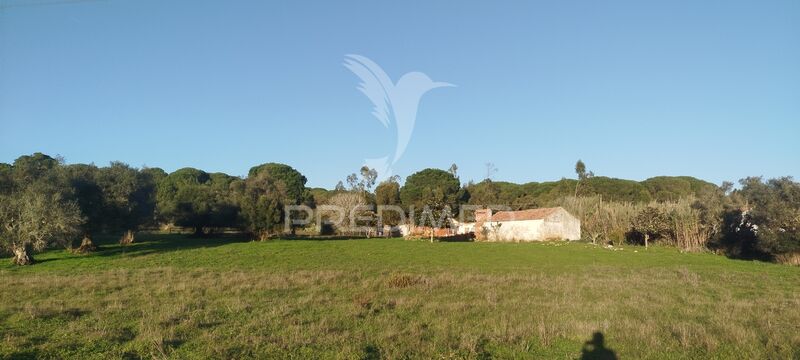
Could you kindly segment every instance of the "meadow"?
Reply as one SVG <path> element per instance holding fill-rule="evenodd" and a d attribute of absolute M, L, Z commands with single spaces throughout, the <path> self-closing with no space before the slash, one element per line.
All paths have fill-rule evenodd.
<path fill-rule="evenodd" d="M 458 358 L 581 358 L 584 345 L 597 333 L 604 335 L 604 346 L 622 359 L 800 358 L 800 267 L 734 260 L 708 253 L 683 253 L 673 248 L 628 246 L 610 249 L 581 242 L 513 243 L 424 242 L 395 239 L 249 241 L 238 237 L 194 238 L 185 235 L 139 234 L 135 245 L 121 246 L 108 239 L 99 239 L 101 250 L 85 256 L 55 249 L 36 256 L 37 265 L 13 267 L 8 259 L 0 259 L 0 358 L 68 358 L 95 359 L 180 358 L 333 358 L 337 359 Z"/>

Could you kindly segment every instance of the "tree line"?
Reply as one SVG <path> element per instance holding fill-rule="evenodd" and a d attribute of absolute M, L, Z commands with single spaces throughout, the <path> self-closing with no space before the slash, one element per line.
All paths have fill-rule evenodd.
<path fill-rule="evenodd" d="M 120 162 L 114 162 L 105 167 L 83 164 L 65 164 L 62 160 L 39 153 L 19 157 L 11 164 L 0 164 L 0 243 L 4 250 L 13 254 L 14 264 L 25 265 L 33 263 L 33 253 L 51 246 L 64 246 L 78 252 L 91 252 L 95 247 L 91 237 L 98 234 L 123 234 L 119 242 L 126 244 L 133 242 L 135 232 L 143 228 L 167 225 L 192 229 L 197 234 L 221 228 L 234 228 L 262 237 L 278 228 L 282 222 L 284 205 L 306 203 L 313 201 L 305 186 L 306 178 L 288 165 L 270 163 L 253 167 L 246 179 L 221 173 L 209 173 L 195 168 L 183 168 L 168 174 L 160 168 L 135 168 Z"/>
<path fill-rule="evenodd" d="M 245 178 L 184 167 L 169 174 L 158 168 L 135 168 L 118 161 L 103 167 L 84 164 L 65 164 L 63 160 L 39 153 L 19 157 L 11 164 L 0 164 L 0 242 L 4 251 L 13 254 L 13 262 L 22 265 L 33 263 L 33 253 L 51 246 L 64 246 L 76 252 L 92 252 L 95 248 L 92 238 L 98 234 L 118 234 L 123 245 L 134 242 L 136 232 L 143 228 L 182 227 L 202 236 L 223 228 L 244 232 L 259 240 L 297 229 L 284 223 L 287 205 L 300 205 L 315 209 L 330 204 L 349 210 L 360 209 L 360 218 L 376 219 L 366 224 L 400 225 L 404 219 L 413 219 L 417 225 L 440 226 L 440 220 L 453 217 L 463 205 L 498 206 L 508 209 L 522 209 L 549 206 L 563 206 L 581 219 L 584 238 L 595 243 L 640 242 L 647 245 L 655 241 L 693 249 L 710 249 L 739 257 L 771 259 L 794 259 L 800 250 L 800 186 L 790 178 L 769 179 L 749 178 L 741 180 L 741 189 L 734 189 L 730 182 L 719 186 L 691 177 L 656 177 L 640 182 L 596 176 L 580 161 L 575 165 L 576 178 L 550 182 L 518 184 L 491 180 L 497 168 L 488 163 L 486 179 L 461 183 L 455 164 L 447 170 L 425 169 L 408 176 L 402 186 L 397 176 L 378 183 L 375 170 L 364 167 L 348 176 L 332 190 L 306 187 L 307 178 L 287 164 L 268 163 L 252 167 Z M 346 232 L 352 224 L 344 223 L 338 229 L 325 222 L 313 225 L 323 233 Z M 402 211 L 375 214 L 375 206 L 394 206 Z"/>

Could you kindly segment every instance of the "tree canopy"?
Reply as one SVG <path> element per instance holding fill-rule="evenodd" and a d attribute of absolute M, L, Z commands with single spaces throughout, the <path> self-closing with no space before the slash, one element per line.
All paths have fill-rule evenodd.
<path fill-rule="evenodd" d="M 299 205 L 306 201 L 310 200 L 310 195 L 307 191 L 305 186 L 307 179 L 300 172 L 288 165 L 277 163 L 265 163 L 251 168 L 248 173 L 248 177 L 252 177 L 260 174 L 264 174 L 270 177 L 274 182 L 279 182 L 284 189 L 284 193 L 286 197 L 284 200 L 287 204 Z"/>
<path fill-rule="evenodd" d="M 400 191 L 401 202 L 408 209 L 414 209 L 414 214 L 418 224 L 437 227 L 439 220 L 449 218 L 458 208 L 458 198 L 460 187 L 460 182 L 452 173 L 442 170 L 429 168 L 410 175 Z"/>
<path fill-rule="evenodd" d="M 684 176 L 673 177 L 669 176 L 660 176 L 647 179 L 641 182 L 641 183 L 648 191 L 652 199 L 659 201 L 674 201 L 683 198 L 700 195 L 702 192 L 717 188 L 714 184 L 703 181 L 692 177 Z"/>
<path fill-rule="evenodd" d="M 745 233 L 750 232 L 756 236 L 751 237 L 746 234 L 744 240 L 754 241 L 753 248 L 771 256 L 800 252 L 800 184 L 787 177 L 772 179 L 765 182 L 761 177 L 750 177 L 741 180 L 742 188 L 737 193 L 745 202 L 744 210 L 741 214 L 742 218 L 742 223 L 746 229 L 740 230 Z"/>
<path fill-rule="evenodd" d="M 196 232 L 200 232 L 202 228 L 212 222 L 212 213 L 215 206 L 213 193 L 211 187 L 211 178 L 209 174 L 201 170 L 193 168 L 182 168 L 170 174 L 159 182 L 157 198 L 157 204 L 162 220 L 176 225 L 194 228 Z"/>
<path fill-rule="evenodd" d="M 390 179 L 380 183 L 376 188 L 375 193 L 375 199 L 376 205 L 385 207 L 390 206 L 401 206 L 400 191 L 400 184 L 394 179 Z M 383 224 L 392 226 L 399 225 L 402 219 L 402 215 L 391 209 L 390 208 L 380 214 Z"/>
<path fill-rule="evenodd" d="M 0 247 L 14 254 L 13 262 L 20 265 L 27 265 L 33 263 L 33 251 L 38 251 L 54 244 L 70 246 L 72 241 L 79 233 L 84 220 L 77 202 L 73 200 L 74 193 L 67 179 L 66 173 L 60 161 L 40 153 L 29 156 L 23 156 L 17 159 L 11 168 L 5 167 L 3 171 L 11 173 L 11 180 L 7 185 L 11 190 L 0 194 Z"/>

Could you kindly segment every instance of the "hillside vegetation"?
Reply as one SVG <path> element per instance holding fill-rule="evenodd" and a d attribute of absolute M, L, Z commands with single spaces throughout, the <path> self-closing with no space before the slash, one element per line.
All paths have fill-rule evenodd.
<path fill-rule="evenodd" d="M 652 200 L 663 201 L 678 200 L 682 198 L 698 197 L 705 192 L 714 190 L 718 187 L 711 183 L 688 176 L 663 176 L 651 178 L 641 182 L 599 176 L 587 178 L 578 190 L 581 196 L 599 196 L 608 201 L 646 203 Z M 545 206 L 561 198 L 575 195 L 579 180 L 569 179 L 562 179 L 554 182 L 533 182 L 522 184 L 498 181 L 485 181 L 473 184 L 468 187 L 473 203 L 487 204 L 483 201 L 490 199 L 496 204 L 510 204 L 512 208 L 517 209 Z"/>

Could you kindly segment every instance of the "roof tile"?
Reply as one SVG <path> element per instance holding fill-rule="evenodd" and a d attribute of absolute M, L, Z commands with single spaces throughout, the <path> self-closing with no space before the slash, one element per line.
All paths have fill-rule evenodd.
<path fill-rule="evenodd" d="M 553 208 L 542 208 L 514 211 L 502 211 L 498 212 L 492 216 L 492 222 L 507 221 L 534 220 L 543 219 L 557 211 L 560 207 L 555 207 Z"/>

